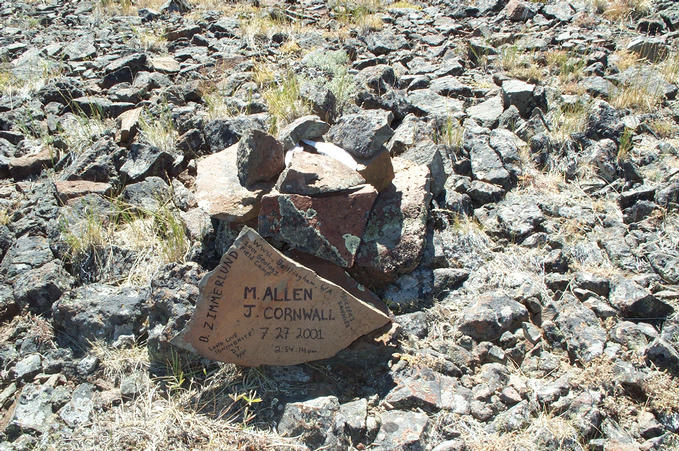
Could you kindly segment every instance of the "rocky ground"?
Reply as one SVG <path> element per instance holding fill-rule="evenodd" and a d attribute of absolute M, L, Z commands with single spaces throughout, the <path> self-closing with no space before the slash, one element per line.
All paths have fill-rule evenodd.
<path fill-rule="evenodd" d="M 437 0 L 413 3 L 372 0 L 252 2 L 121 0 L 77 1 L 10 0 L 0 5 L 0 449 L 416 449 L 455 450 L 562 449 L 622 450 L 679 449 L 679 103 L 678 4 L 670 0 Z M 399 325 L 382 336 L 365 338 L 330 360 L 288 367 L 245 368 L 203 361 L 175 350 L 166 342 L 190 317 L 202 275 L 213 269 L 244 223 L 269 230 L 274 244 L 285 248 L 268 213 L 257 222 L 258 205 L 280 168 L 265 176 L 235 158 L 237 144 L 256 149 L 262 142 L 288 149 L 300 139 L 323 136 L 369 166 L 380 158 L 374 172 L 362 176 L 380 190 L 360 243 L 331 257 L 386 301 Z M 354 185 L 355 172 L 330 183 Z M 387 256 L 373 252 L 386 242 Z"/>

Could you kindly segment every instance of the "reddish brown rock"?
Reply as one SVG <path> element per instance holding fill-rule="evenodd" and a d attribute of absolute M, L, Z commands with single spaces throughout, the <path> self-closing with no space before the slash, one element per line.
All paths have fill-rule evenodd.
<path fill-rule="evenodd" d="M 394 178 L 395 175 L 390 154 L 385 148 L 369 160 L 357 160 L 358 165 L 357 170 L 366 180 L 369 183 L 374 186 L 377 191 L 381 192 L 388 187 Z"/>
<path fill-rule="evenodd" d="M 190 321 L 185 330 L 172 339 L 172 344 L 199 354 L 206 358 L 248 366 L 269 365 L 291 365 L 330 357 L 348 346 L 358 338 L 389 323 L 389 316 L 353 295 L 348 291 L 304 266 L 280 253 L 253 230 L 244 226 L 241 233 L 222 258 L 218 267 L 200 282 L 200 298 Z"/>
<path fill-rule="evenodd" d="M 294 248 L 325 259 L 343 267 L 349 267 L 353 265 L 355 255 L 359 247 L 368 216 L 377 195 L 376 189 L 369 185 L 361 185 L 354 191 L 320 197 L 312 197 L 294 194 L 273 193 L 262 198 L 261 209 L 258 226 L 260 234 L 285 242 Z"/>
<path fill-rule="evenodd" d="M 9 164 L 9 171 L 12 177 L 16 179 L 22 179 L 34 175 L 39 174 L 43 168 L 53 167 L 54 162 L 58 160 L 58 156 L 55 150 L 50 148 L 45 148 L 36 154 L 27 155 L 10 159 Z"/>
<path fill-rule="evenodd" d="M 386 148 L 382 148 L 374 153 L 371 157 L 362 159 L 351 154 L 342 148 L 332 143 L 303 140 L 303 143 L 312 147 L 321 154 L 326 155 L 340 162 L 346 166 L 356 171 L 370 184 L 379 192 L 386 188 L 391 182 L 394 177 L 394 171 L 390 155 Z"/>
<path fill-rule="evenodd" d="M 87 180 L 72 180 L 67 181 L 59 181 L 55 182 L 57 194 L 62 203 L 71 199 L 83 196 L 87 194 L 92 194 L 106 195 L 110 193 L 111 189 L 111 185 L 108 183 L 87 181 Z"/>
<path fill-rule="evenodd" d="M 116 119 L 117 124 L 119 128 L 119 136 L 118 143 L 128 143 L 133 139 L 137 132 L 139 119 L 143 108 L 139 107 L 121 113 Z"/>
<path fill-rule="evenodd" d="M 535 9 L 525 2 L 520 0 L 510 0 L 506 7 L 504 11 L 505 15 L 509 20 L 517 22 L 523 22 L 533 17 L 536 13 Z"/>
<path fill-rule="evenodd" d="M 351 271 L 353 276 L 359 281 L 371 287 L 378 287 L 394 281 L 400 275 L 414 270 L 420 261 L 424 247 L 430 198 L 430 177 L 428 168 L 400 158 L 393 158 L 396 175 L 391 185 L 379 194 L 371 213 L 363 235 L 361 246 L 356 257 L 356 262 Z"/>
<path fill-rule="evenodd" d="M 244 223 L 258 216 L 261 197 L 272 189 L 273 182 L 262 183 L 246 188 L 241 185 L 238 178 L 237 159 L 237 144 L 197 161 L 196 177 L 194 186 L 196 199 L 199 206 L 214 218 L 235 222 Z"/>
<path fill-rule="evenodd" d="M 300 151 L 294 151 L 292 156 L 290 165 L 281 173 L 275 188 L 282 193 L 308 195 L 314 195 L 345 191 L 366 183 L 365 179 L 357 172 L 329 156 Z"/>

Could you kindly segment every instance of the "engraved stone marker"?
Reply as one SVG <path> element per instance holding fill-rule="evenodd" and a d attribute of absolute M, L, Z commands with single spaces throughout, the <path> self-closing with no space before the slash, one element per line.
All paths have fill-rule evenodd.
<path fill-rule="evenodd" d="M 360 337 L 388 323 L 390 318 L 377 308 L 361 300 L 334 283 L 318 275 L 312 270 L 288 258 L 270 245 L 252 229 L 244 227 L 240 235 L 222 258 L 219 265 L 200 282 L 201 295 L 192 318 L 186 328 L 171 341 L 174 345 L 187 349 L 207 358 L 246 366 L 269 365 L 291 365 L 331 357 Z"/>

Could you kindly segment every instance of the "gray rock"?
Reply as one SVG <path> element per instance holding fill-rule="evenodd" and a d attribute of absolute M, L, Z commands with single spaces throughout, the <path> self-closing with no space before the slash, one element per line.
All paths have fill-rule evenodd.
<path fill-rule="evenodd" d="M 502 89 L 503 101 L 506 108 L 512 105 L 516 107 L 522 116 L 527 116 L 532 110 L 535 103 L 533 95 L 536 86 L 519 80 L 507 80 L 502 83 Z"/>
<path fill-rule="evenodd" d="M 266 126 L 261 117 L 254 115 L 223 119 L 216 119 L 206 123 L 203 132 L 204 136 L 211 153 L 216 153 L 238 142 L 247 131 L 255 128 L 261 130 L 265 130 Z"/>
<path fill-rule="evenodd" d="M 327 134 L 327 139 L 360 159 L 369 159 L 377 155 L 381 148 L 393 136 L 393 131 L 390 127 L 393 116 L 391 112 L 380 110 L 368 110 L 357 114 L 351 114 L 343 115 L 336 124 L 332 126 Z"/>
<path fill-rule="evenodd" d="M 399 158 L 394 158 L 394 171 L 396 175 L 391 185 L 381 192 L 374 204 L 368 220 L 352 273 L 355 277 L 367 286 L 382 285 L 394 281 L 398 275 L 414 271 L 423 256 L 430 199 L 429 186 L 429 172 L 427 168 Z"/>
<path fill-rule="evenodd" d="M 482 205 L 495 202 L 501 200 L 506 191 L 503 188 L 497 185 L 479 180 L 473 180 L 467 193 L 472 200 L 477 205 Z"/>
<path fill-rule="evenodd" d="M 555 322 L 559 329 L 564 333 L 569 353 L 574 359 L 578 359 L 584 362 L 589 362 L 602 354 L 607 340 L 607 335 L 593 311 L 585 306 L 572 296 L 568 295 L 564 295 Z"/>
<path fill-rule="evenodd" d="M 149 145 L 138 143 L 131 145 L 125 162 L 119 170 L 130 182 L 137 182 L 149 176 L 164 176 L 167 172 L 172 172 L 172 168 L 177 156 L 167 151 Z"/>
<path fill-rule="evenodd" d="M 285 167 L 285 157 L 281 143 L 277 141 L 274 137 L 256 129 L 245 132 L 238 144 L 237 156 L 238 176 L 240 181 L 243 186 L 250 186 L 256 183 L 270 180 L 276 177 Z"/>
<path fill-rule="evenodd" d="M 16 241 L 8 250 L 0 265 L 0 272 L 8 278 L 14 277 L 26 271 L 37 268 L 51 261 L 54 257 L 47 239 L 41 236 L 36 236 L 24 235 L 16 240 Z"/>
<path fill-rule="evenodd" d="M 86 180 L 96 182 L 107 182 L 118 177 L 118 169 L 123 163 L 125 150 L 117 145 L 110 137 L 106 136 L 98 140 L 91 146 L 87 146 L 82 152 L 76 155 L 72 163 L 64 169 L 62 176 L 65 180 Z"/>
<path fill-rule="evenodd" d="M 470 156 L 472 169 L 472 173 L 475 179 L 509 188 L 512 184 L 512 178 L 509 172 L 504 166 L 500 157 L 496 151 L 486 142 L 482 141 L 473 142 L 470 152 Z"/>
<path fill-rule="evenodd" d="M 337 428 L 341 416 L 339 402 L 335 396 L 326 396 L 303 402 L 287 403 L 278 426 L 278 431 L 281 435 L 293 437 L 299 436 L 306 445 L 312 448 L 327 447 L 333 449 L 338 448 L 340 444 L 337 434 Z"/>
<path fill-rule="evenodd" d="M 161 364 L 171 360 L 179 351 L 182 358 L 187 357 L 189 361 L 197 359 L 194 354 L 185 353 L 170 345 L 170 340 L 182 330 L 190 318 L 192 314 L 199 295 L 198 285 L 205 272 L 198 264 L 191 262 L 181 264 L 177 263 L 166 265 L 151 282 L 151 292 L 143 307 L 144 316 L 148 317 L 148 333 L 147 348 L 151 362 Z"/>
<path fill-rule="evenodd" d="M 6 431 L 43 433 L 47 431 L 54 422 L 54 417 L 52 411 L 51 397 L 53 389 L 46 385 L 40 385 L 30 384 L 24 386 L 14 411 L 9 421 Z"/>
<path fill-rule="evenodd" d="M 645 357 L 655 365 L 660 368 L 661 368 L 676 372 L 679 367 L 679 351 L 667 341 L 663 340 L 662 338 L 658 338 L 649 344 L 645 350 Z"/>
<path fill-rule="evenodd" d="M 462 284 L 469 277 L 470 273 L 468 270 L 460 268 L 438 268 L 433 270 L 433 290 L 436 296 L 442 296 L 450 290 L 455 288 Z"/>
<path fill-rule="evenodd" d="M 590 107 L 587 120 L 585 133 L 587 137 L 598 140 L 603 139 L 609 139 L 617 141 L 623 133 L 625 126 L 621 119 L 620 113 L 603 100 L 598 100 Z"/>
<path fill-rule="evenodd" d="M 494 96 L 482 102 L 467 109 L 468 116 L 477 121 L 484 127 L 493 128 L 504 110 L 503 101 L 502 97 L 498 96 Z"/>
<path fill-rule="evenodd" d="M 541 10 L 541 14 L 550 19 L 554 19 L 558 20 L 562 22 L 567 22 L 571 20 L 575 13 L 574 8 L 566 1 L 558 1 L 554 3 L 545 4 Z"/>
<path fill-rule="evenodd" d="M 42 370 L 42 360 L 39 354 L 31 354 L 17 362 L 11 372 L 10 377 L 16 380 L 29 381 Z"/>
<path fill-rule="evenodd" d="M 361 442 L 367 430 L 367 410 L 368 404 L 366 399 L 362 398 L 357 400 L 345 403 L 340 406 L 340 413 L 344 423 L 343 433 L 351 438 L 351 442 L 356 444 Z"/>
<path fill-rule="evenodd" d="M 384 293 L 383 298 L 392 305 L 393 308 L 402 311 L 407 311 L 421 307 L 431 302 L 433 287 L 433 274 L 431 270 L 427 268 L 419 268 L 412 272 L 401 276 L 392 284 L 388 286 Z"/>
<path fill-rule="evenodd" d="M 595 97 L 600 97 L 607 100 L 612 97 L 617 93 L 617 89 L 613 83 L 599 76 L 593 76 L 582 79 L 579 83 L 586 91 L 586 92 Z"/>
<path fill-rule="evenodd" d="M 71 288 L 74 282 L 73 278 L 65 271 L 60 260 L 53 260 L 40 267 L 29 270 L 18 275 L 13 281 L 13 293 L 15 301 L 21 306 L 25 306 L 36 312 L 46 312 L 50 310 L 53 303 L 66 291 Z"/>
<path fill-rule="evenodd" d="M 409 92 L 407 98 L 414 108 L 422 114 L 426 114 L 434 117 L 445 118 L 459 116 L 463 109 L 463 102 L 457 99 L 446 97 L 438 94 L 430 89 L 417 89 Z"/>
<path fill-rule="evenodd" d="M 76 366 L 76 370 L 79 375 L 83 376 L 87 376 L 93 373 L 98 367 L 100 362 L 98 357 L 90 355 L 81 359 Z"/>
<path fill-rule="evenodd" d="M 19 311 L 19 306 L 14 299 L 12 289 L 10 285 L 0 284 L 0 322 L 10 321 Z"/>
<path fill-rule="evenodd" d="M 116 287 L 100 284 L 91 284 L 76 289 L 68 293 L 53 305 L 53 323 L 66 333 L 77 343 L 85 349 L 89 346 L 89 341 L 98 339 L 110 343 L 120 335 L 139 334 L 144 320 L 141 310 L 141 306 L 148 294 L 146 289 L 138 289 L 123 287 Z"/>
<path fill-rule="evenodd" d="M 67 59 L 73 61 L 77 61 L 86 59 L 96 55 L 96 49 L 93 43 L 92 39 L 83 38 L 78 40 L 74 41 L 69 44 L 64 48 L 63 52 Z"/>
<path fill-rule="evenodd" d="M 95 388 L 92 384 L 86 383 L 82 383 L 74 390 L 70 401 L 60 409 L 58 413 L 60 418 L 71 428 L 88 423 L 90 419 L 94 406 L 93 396 L 95 392 Z"/>
<path fill-rule="evenodd" d="M 367 88 L 378 94 L 381 94 L 394 87 L 396 82 L 396 77 L 393 68 L 387 65 L 378 64 L 378 65 L 368 67 L 361 70 L 356 77 L 359 82 Z"/>
<path fill-rule="evenodd" d="M 515 431 L 526 428 L 531 423 L 532 415 L 536 409 L 530 404 L 528 400 L 523 400 L 505 412 L 498 415 L 493 422 L 496 430 L 507 432 Z"/>
<path fill-rule="evenodd" d="M 121 198 L 126 202 L 131 205 L 148 212 L 155 212 L 170 199 L 170 188 L 166 182 L 159 177 L 152 176 L 147 178 L 143 181 L 131 184 L 125 187 L 121 194 Z"/>
<path fill-rule="evenodd" d="M 319 117 L 314 115 L 304 116 L 294 121 L 283 128 L 279 133 L 279 139 L 283 146 L 283 150 L 287 151 L 298 145 L 298 143 L 304 139 L 311 140 L 316 140 L 328 132 L 330 126 L 325 122 L 321 121 Z"/>
<path fill-rule="evenodd" d="M 497 339 L 506 331 L 513 331 L 520 327 L 523 322 L 528 320 L 528 312 L 523 305 L 503 295 L 487 295 L 481 297 L 478 301 L 466 307 L 463 313 L 458 327 L 461 332 L 479 341 L 491 341 Z"/>
<path fill-rule="evenodd" d="M 425 449 L 424 441 L 426 429 L 429 423 L 427 415 L 423 413 L 406 411 L 393 410 L 384 412 L 380 415 L 381 425 L 375 441 L 373 444 L 377 449 L 392 450 L 399 449 L 417 451 Z"/>
<path fill-rule="evenodd" d="M 428 139 L 421 139 L 399 155 L 400 157 L 429 168 L 431 181 L 430 186 L 431 192 L 434 197 L 438 196 L 442 191 L 448 176 L 446 173 L 444 159 L 445 152 L 442 147 L 437 145 L 432 141 Z"/>
<path fill-rule="evenodd" d="M 120 388 L 121 394 L 124 398 L 129 399 L 133 399 L 137 397 L 142 391 L 146 386 L 146 380 L 143 374 L 139 373 L 135 374 L 127 375 L 122 378 L 120 384 Z"/>
<path fill-rule="evenodd" d="M 643 321 L 657 321 L 668 316 L 673 312 L 673 308 L 668 304 L 654 296 L 650 292 L 633 281 L 620 276 L 611 280 L 609 300 L 612 305 L 617 308 L 624 317 L 631 318 L 637 318 Z"/>
<path fill-rule="evenodd" d="M 662 40 L 658 38 L 646 37 L 640 37 L 633 40 L 627 45 L 626 49 L 634 53 L 641 58 L 646 59 L 653 63 L 659 63 L 667 58 L 670 50 L 668 45 Z"/>
<path fill-rule="evenodd" d="M 365 40 L 369 51 L 376 55 L 381 55 L 390 53 L 408 46 L 408 42 L 403 35 L 397 34 L 389 30 L 384 30 L 384 31 L 369 33 Z"/>

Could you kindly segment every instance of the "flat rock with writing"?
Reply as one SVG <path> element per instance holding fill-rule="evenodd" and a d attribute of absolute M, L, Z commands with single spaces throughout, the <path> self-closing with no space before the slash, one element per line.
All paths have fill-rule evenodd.
<path fill-rule="evenodd" d="M 277 251 L 252 229 L 244 227 L 242 232 L 222 258 L 220 264 L 200 282 L 200 297 L 193 315 L 185 330 L 171 340 L 174 345 L 197 353 L 206 358 L 247 366 L 270 365 L 292 365 L 331 357 L 360 337 L 388 323 L 390 319 L 385 313 L 352 295 L 336 284 L 319 276 L 312 270 L 294 261 Z"/>

